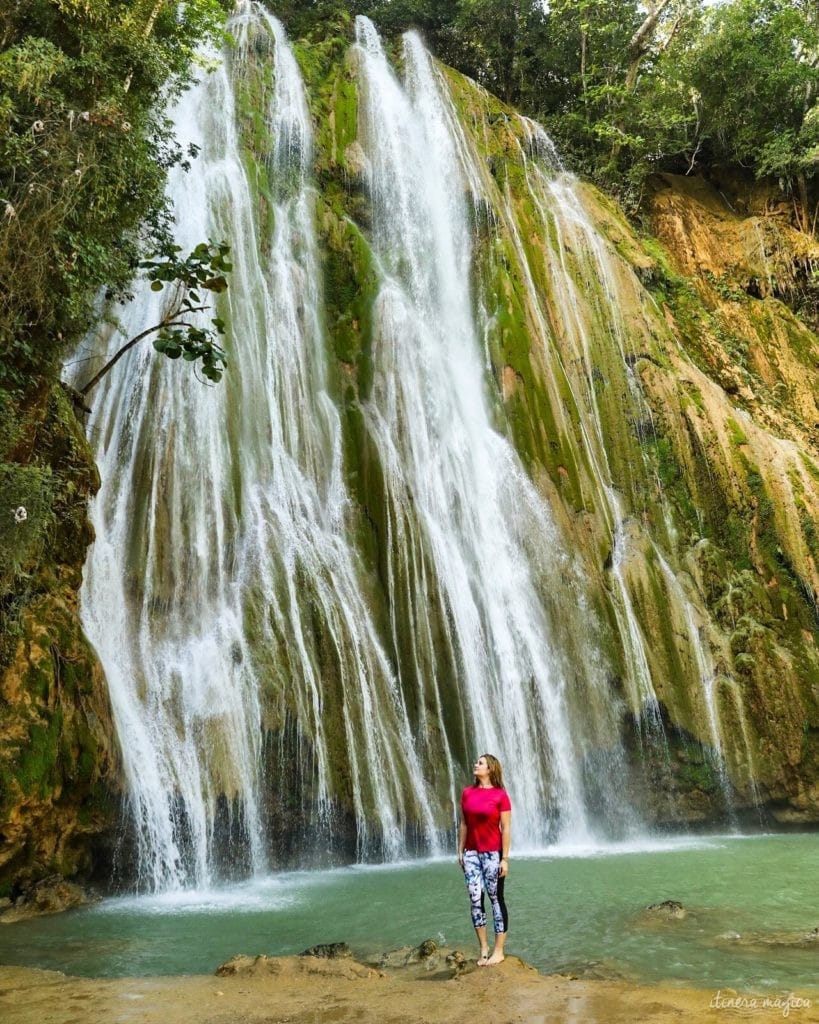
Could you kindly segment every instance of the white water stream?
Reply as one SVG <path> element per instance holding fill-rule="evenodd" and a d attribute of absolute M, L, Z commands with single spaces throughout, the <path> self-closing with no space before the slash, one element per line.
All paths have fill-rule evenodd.
<path fill-rule="evenodd" d="M 360 86 L 360 141 L 365 153 L 378 287 L 373 309 L 373 381 L 362 414 L 383 482 L 385 572 L 382 580 L 355 545 L 357 510 L 345 486 L 342 419 L 332 399 L 316 219 L 311 115 L 299 68 L 280 25 L 260 5 L 241 0 L 230 22 L 236 46 L 171 112 L 179 141 L 201 150 L 190 171 L 173 170 L 169 185 L 178 242 L 185 253 L 207 237 L 230 242 L 234 269 L 219 311 L 229 324 L 230 367 L 217 388 L 204 387 L 188 367 L 158 357 L 145 342 L 122 359 L 97 390 L 89 430 L 103 481 L 91 508 L 97 539 L 89 554 L 82 594 L 83 624 L 106 670 L 129 788 L 142 888 L 208 887 L 223 874 L 252 875 L 266 871 L 272 835 L 305 827 L 304 854 L 351 828 L 359 859 L 393 860 L 419 849 L 436 854 L 450 841 L 458 797 L 472 757 L 488 749 L 502 758 L 515 802 L 516 849 L 558 841 L 585 847 L 607 832 L 633 834 L 638 819 L 622 799 L 621 701 L 611 692 L 581 569 L 552 513 L 496 421 L 487 385 L 479 295 L 473 294 L 473 203 L 481 198 L 483 176 L 439 73 L 416 36 L 405 38 L 404 81 L 398 81 L 370 21 L 357 19 L 355 57 Z M 630 673 L 630 703 L 637 713 L 657 707 L 643 636 L 621 566 L 625 544 L 623 501 L 613 486 L 592 386 L 582 430 L 612 534 L 614 605 Z M 534 202 L 550 192 L 570 230 L 603 261 L 580 201 L 531 163 Z M 105 345 L 108 354 L 161 317 L 166 297 L 141 285 Z M 248 95 L 262 96 L 265 122 L 251 132 L 240 111 Z M 567 305 L 580 301 L 566 266 L 556 287 Z M 589 367 L 591 341 L 578 314 L 574 342 Z M 374 606 L 381 585 L 385 611 Z"/>
<path fill-rule="evenodd" d="M 341 699 L 335 705 L 346 740 L 359 849 L 384 858 L 400 855 L 408 816 L 424 830 L 427 848 L 436 848 L 429 803 L 422 788 L 414 797 L 402 785 L 409 774 L 421 775 L 401 698 L 362 597 L 355 555 L 346 541 L 338 416 L 324 389 L 326 372 L 312 194 L 307 180 L 312 132 L 300 75 L 278 24 L 256 5 L 243 4 L 232 21 L 238 52 L 183 97 L 173 114 L 179 139 L 202 150 L 190 173 L 174 172 L 169 187 L 176 215 L 178 243 L 186 250 L 208 236 L 229 239 L 234 263 L 227 306 L 234 369 L 217 389 L 204 388 L 188 369 L 166 363 L 145 346 L 122 360 L 99 395 L 90 427 L 104 483 L 91 511 L 98 538 L 90 553 L 82 599 L 84 625 L 106 668 L 139 836 L 142 879 L 150 888 L 209 883 L 224 854 L 215 847 L 220 794 L 228 794 L 236 807 L 251 872 L 264 868 L 263 789 L 275 781 L 263 778 L 261 690 L 279 691 L 304 740 L 299 766 L 320 815 L 330 813 L 326 694 L 319 631 L 336 664 Z M 282 184 L 271 238 L 262 238 L 233 116 L 233 80 L 262 55 L 276 68 L 268 113 L 271 175 Z M 108 345 L 112 353 L 126 337 L 159 318 L 163 299 L 143 287 Z"/>
<path fill-rule="evenodd" d="M 370 21 L 358 18 L 357 33 L 364 113 L 363 144 L 367 154 L 374 211 L 374 240 L 383 278 L 375 309 L 375 383 L 366 418 L 385 470 L 385 494 L 393 536 L 390 578 L 392 607 L 411 608 L 410 622 L 417 624 L 412 647 L 426 649 L 423 605 L 441 608 L 468 735 L 473 745 L 495 751 L 505 763 L 516 798 L 516 821 L 524 839 L 538 844 L 555 835 L 579 839 L 590 832 L 582 781 L 582 730 L 571 716 L 582 691 L 561 655 L 548 605 L 541 595 L 558 581 L 582 619 L 585 598 L 579 586 L 572 592 L 572 559 L 546 505 L 530 482 L 512 445 L 493 428 L 486 396 L 479 334 L 471 291 L 472 231 L 467 189 L 478 180 L 454 113 L 429 56 L 416 36 L 405 37 L 405 86 L 397 81 Z M 583 652 L 593 675 L 596 654 L 590 647 Z"/>

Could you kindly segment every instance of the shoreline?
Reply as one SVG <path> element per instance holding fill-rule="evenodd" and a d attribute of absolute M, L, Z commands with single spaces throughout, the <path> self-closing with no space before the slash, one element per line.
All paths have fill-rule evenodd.
<path fill-rule="evenodd" d="M 669 983 L 650 984 L 544 975 L 513 955 L 495 968 L 479 968 L 457 951 L 437 950 L 434 956 L 419 958 L 416 950 L 406 950 L 397 964 L 388 953 L 378 964 L 357 962 L 352 956 L 235 956 L 213 974 L 107 978 L 83 978 L 37 968 L 0 966 L 0 1018 L 7 1024 L 246 1024 L 461 1024 L 471 1018 L 501 1024 L 619 1024 L 746 1020 L 819 1022 L 819 987 L 780 993 L 703 989 Z"/>

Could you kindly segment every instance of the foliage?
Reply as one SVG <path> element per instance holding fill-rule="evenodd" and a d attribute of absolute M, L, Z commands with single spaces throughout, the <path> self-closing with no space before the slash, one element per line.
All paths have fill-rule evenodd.
<path fill-rule="evenodd" d="M 688 173 L 725 165 L 780 179 L 785 188 L 797 190 L 804 213 L 819 160 L 819 6 L 816 0 L 729 0 L 711 5 L 702 0 L 528 0 L 328 0 L 287 1 L 276 8 L 295 34 L 321 34 L 324 23 L 359 13 L 369 14 L 387 36 L 418 27 L 438 56 L 547 125 L 572 166 L 621 193 L 637 195 L 647 174 L 660 170 Z"/>
<path fill-rule="evenodd" d="M 25 566 L 33 564 L 42 553 L 52 519 L 50 506 L 53 498 L 52 472 L 50 467 L 35 465 L 21 466 L 0 462 L 0 567 L 0 596 L 5 594 L 15 576 L 24 571 Z"/>
<path fill-rule="evenodd" d="M 195 52 L 202 42 L 219 35 L 227 0 L 190 0 L 179 8 L 168 0 L 19 0 L 0 11 L 0 280 L 0 387 L 27 388 L 39 376 L 53 377 L 64 353 L 89 326 L 93 297 L 102 286 L 118 297 L 125 294 L 144 250 L 156 251 L 168 238 L 164 191 L 166 168 L 185 158 L 173 138 L 159 98 L 185 87 L 195 70 Z"/>
<path fill-rule="evenodd" d="M 187 258 L 180 260 L 175 254 L 182 250 L 176 246 L 171 247 L 172 252 L 161 261 L 145 261 L 142 266 L 148 268 L 153 290 L 161 290 L 164 283 L 171 283 L 181 289 L 181 295 L 174 305 L 172 313 L 173 320 L 190 315 L 205 308 L 197 305 L 200 301 L 199 289 L 219 294 L 228 288 L 226 274 L 233 269 L 227 258 L 231 247 L 224 243 L 216 244 L 211 242 L 199 244 Z M 219 316 L 210 318 L 214 328 L 201 327 L 187 323 L 174 327 L 167 323 L 161 326 L 153 348 L 172 359 L 182 357 L 187 361 L 202 360 L 202 373 L 211 381 L 218 382 L 227 363 L 225 352 L 214 342 L 214 336 L 225 334 L 225 323 Z"/>
<path fill-rule="evenodd" d="M 759 175 L 768 174 L 791 180 L 802 171 L 812 173 L 819 156 L 819 110 L 815 103 L 819 74 L 819 40 L 816 4 L 791 0 L 737 0 L 713 10 L 703 21 L 701 33 L 687 44 L 685 59 L 691 86 L 696 91 L 701 112 L 697 134 L 713 159 L 750 168 Z"/>
<path fill-rule="evenodd" d="M 79 392 L 84 395 L 91 391 L 125 353 L 142 340 L 155 333 L 154 348 L 171 359 L 181 358 L 190 362 L 201 360 L 203 375 L 216 384 L 220 379 L 228 360 L 225 352 L 216 342 L 216 337 L 225 333 L 225 323 L 219 316 L 211 318 L 212 328 L 197 322 L 197 315 L 211 308 L 202 304 L 200 292 L 207 291 L 219 294 L 228 288 L 227 274 L 233 269 L 228 257 L 230 250 L 229 244 L 211 242 L 199 243 L 187 257 L 180 258 L 181 247 L 169 242 L 159 257 L 143 261 L 140 266 L 147 271 L 152 291 L 162 291 L 166 284 L 172 285 L 172 298 L 161 320 L 127 341 Z"/>
<path fill-rule="evenodd" d="M 166 169 L 195 155 L 179 150 L 162 110 L 196 75 L 197 51 L 210 40 L 220 40 L 230 0 L 187 0 L 182 6 L 170 0 L 13 0 L 0 6 L 0 459 L 0 667 L 12 656 L 27 605 L 53 586 L 52 573 L 78 566 L 89 540 L 85 505 L 94 488 L 94 468 L 69 400 L 57 380 L 63 358 L 92 325 L 95 297 L 105 288 L 111 298 L 124 298 L 145 254 L 165 251 L 170 237 L 165 196 Z M 209 336 L 184 340 L 198 346 L 209 376 L 220 370 L 221 352 Z M 216 265 L 212 276 L 221 278 L 224 267 Z M 217 246 L 218 261 L 227 258 Z"/>

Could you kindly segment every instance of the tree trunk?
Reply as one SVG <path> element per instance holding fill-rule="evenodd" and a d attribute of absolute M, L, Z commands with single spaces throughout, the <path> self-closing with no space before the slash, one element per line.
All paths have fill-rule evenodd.
<path fill-rule="evenodd" d="M 627 95 L 633 93 L 636 87 L 640 65 L 648 49 L 660 16 L 669 5 L 672 0 L 656 0 L 648 5 L 648 13 L 642 23 L 632 36 L 629 45 L 629 63 L 624 83 Z M 622 146 L 619 141 L 615 141 L 612 146 L 610 159 L 612 164 L 616 164 Z M 624 126 L 621 119 L 617 124 L 618 129 L 624 133 Z"/>
<path fill-rule="evenodd" d="M 630 60 L 625 81 L 626 90 L 630 93 L 635 89 L 640 64 L 647 50 L 661 14 L 670 4 L 672 0 L 659 0 L 654 4 L 649 6 L 649 12 L 641 25 L 633 35 L 629 45 Z"/>
<path fill-rule="evenodd" d="M 804 172 L 799 172 L 796 179 L 801 210 L 800 221 L 801 230 L 806 233 L 810 233 L 810 225 L 808 211 L 808 196 L 807 181 Z"/>
<path fill-rule="evenodd" d="M 167 0 L 156 0 L 142 33 L 143 38 L 148 39 L 152 33 L 155 23 L 161 11 Z M 130 88 L 134 72 L 130 72 L 127 77 L 124 84 L 124 90 L 127 94 Z"/>

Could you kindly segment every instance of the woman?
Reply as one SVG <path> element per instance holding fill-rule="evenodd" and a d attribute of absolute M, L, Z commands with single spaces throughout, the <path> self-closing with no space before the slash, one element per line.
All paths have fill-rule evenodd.
<path fill-rule="evenodd" d="M 508 929 L 508 916 L 504 898 L 504 884 L 508 869 L 508 861 L 511 838 L 511 802 L 503 786 L 501 764 L 495 756 L 484 754 L 478 758 L 473 768 L 474 784 L 464 789 L 462 794 L 458 849 L 459 864 L 464 872 L 470 899 L 472 920 L 480 947 L 479 966 L 495 965 L 504 961 L 504 947 Z M 494 948 L 490 956 L 488 947 L 483 892 L 489 896 L 492 907 L 495 936 Z"/>

